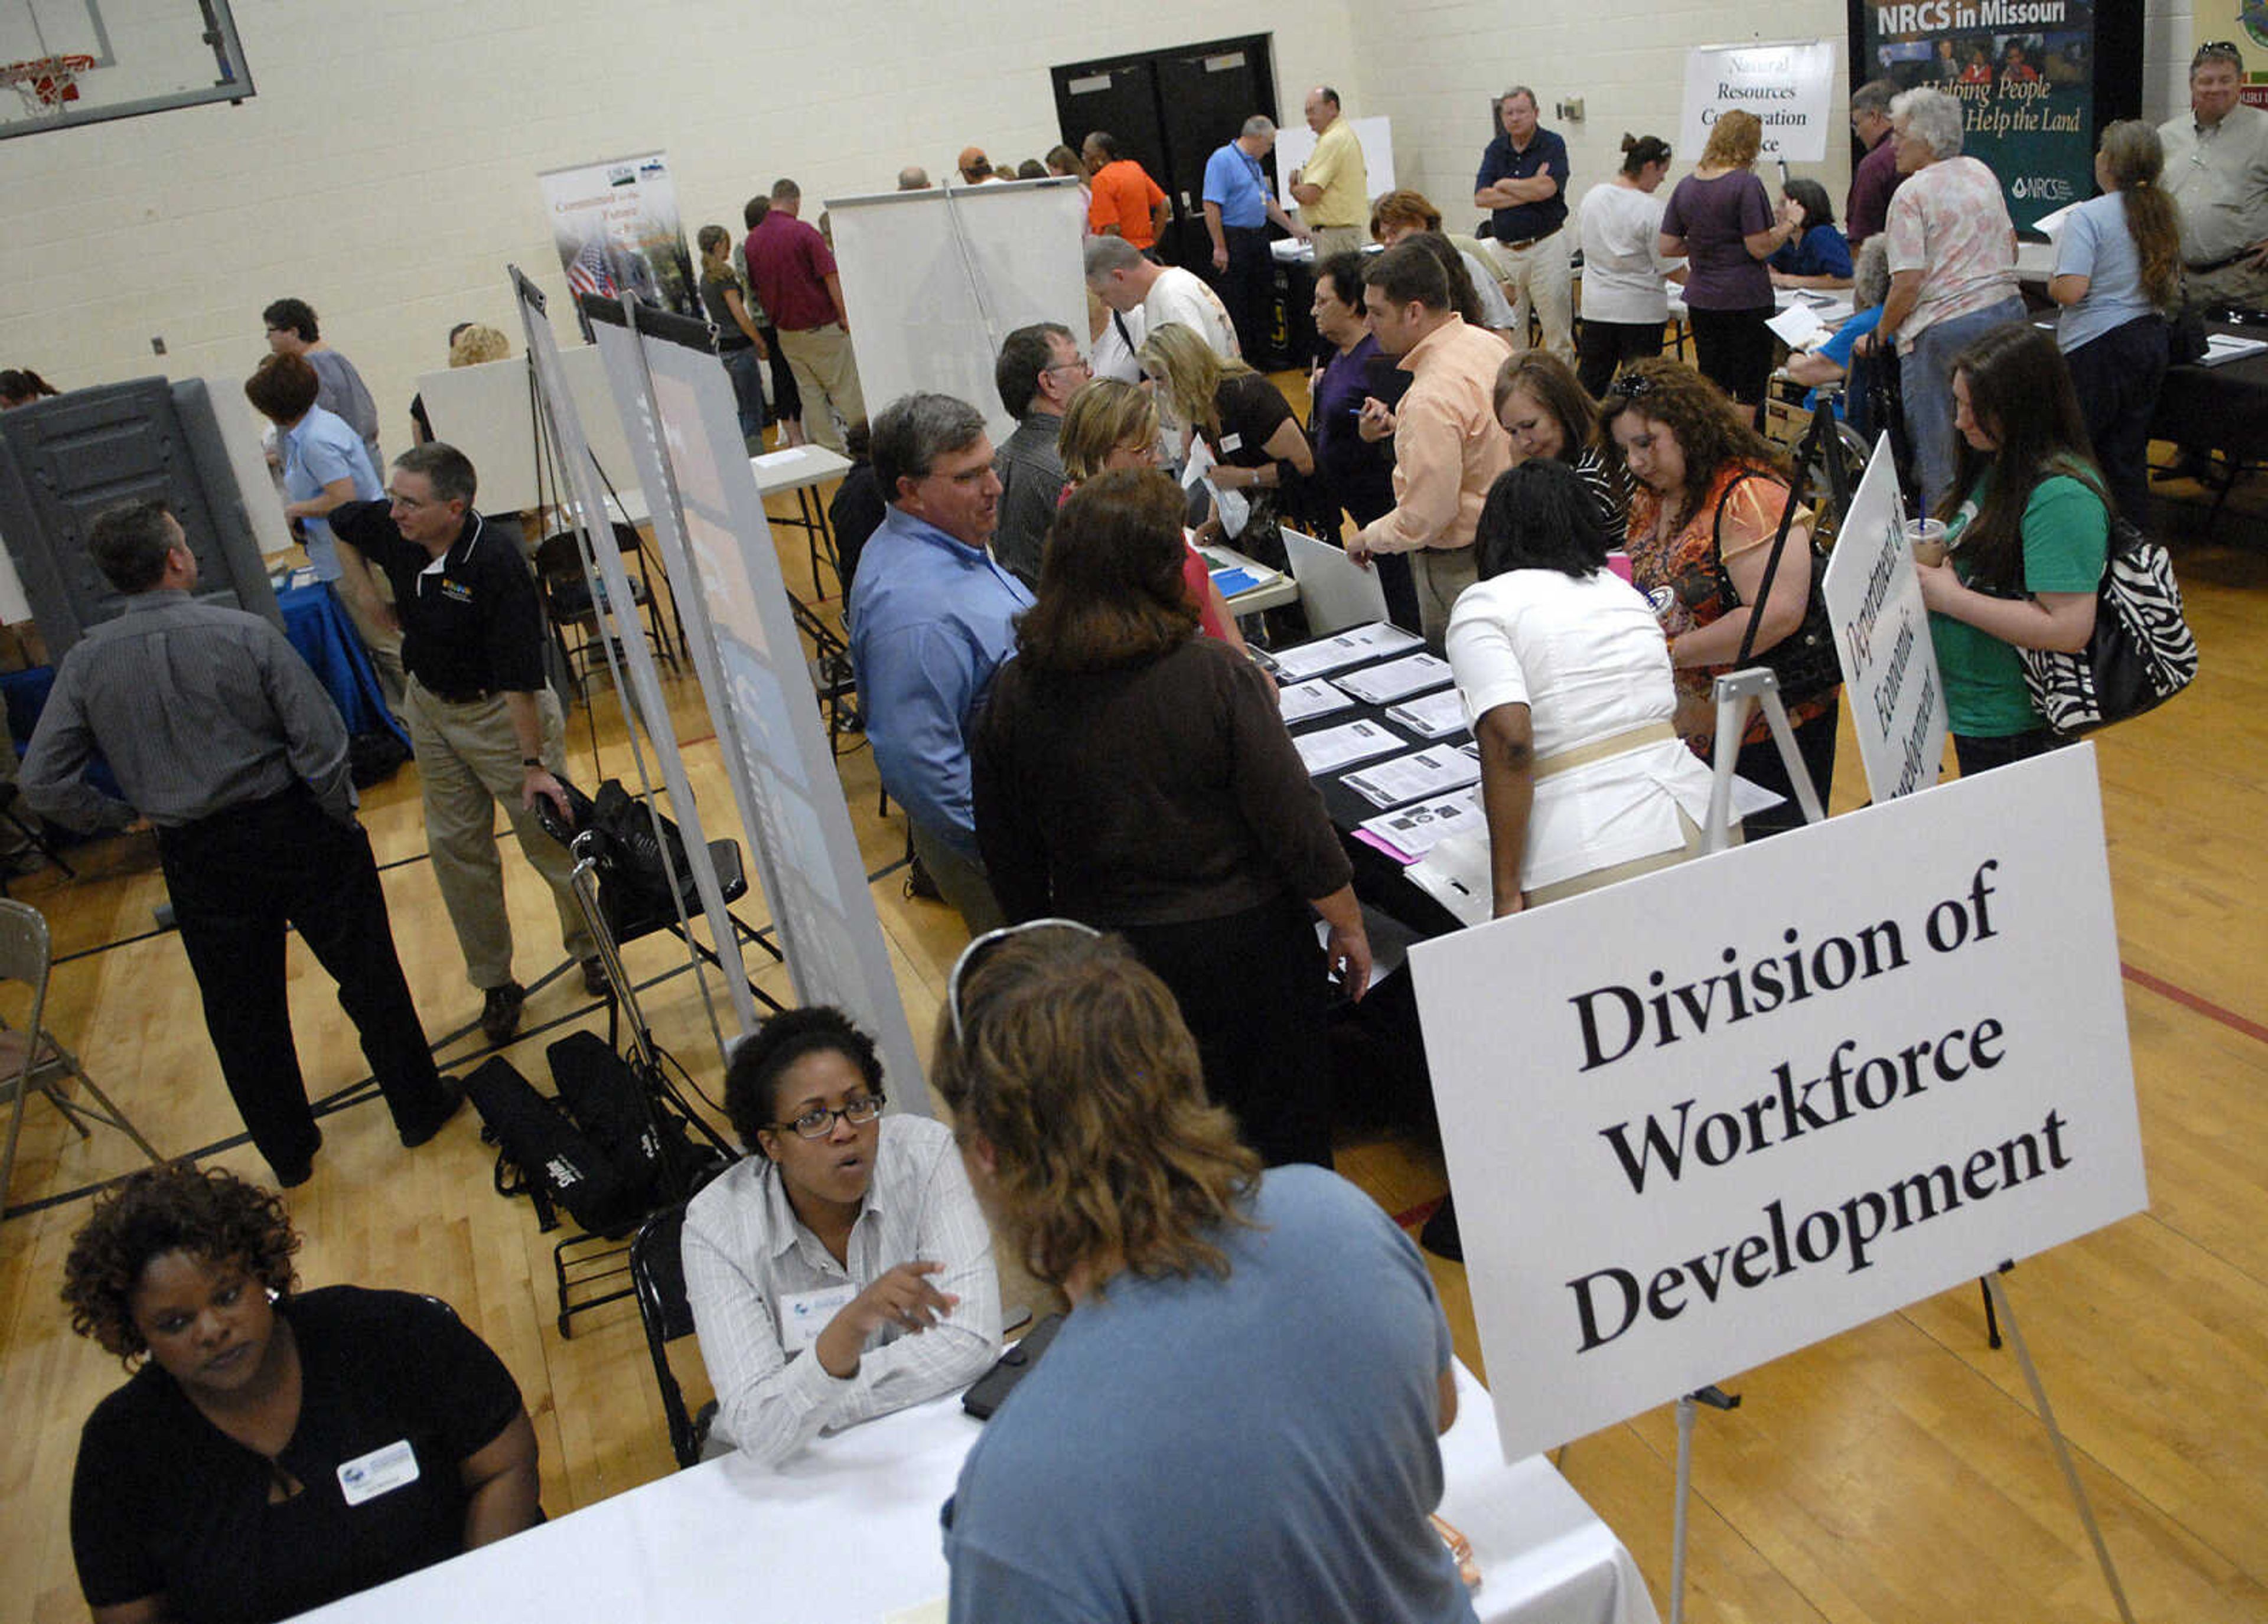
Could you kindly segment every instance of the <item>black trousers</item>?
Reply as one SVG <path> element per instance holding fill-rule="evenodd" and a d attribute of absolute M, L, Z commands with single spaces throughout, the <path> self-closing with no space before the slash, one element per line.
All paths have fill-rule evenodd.
<path fill-rule="evenodd" d="M 2047 753 L 2071 742 L 2044 726 L 2019 734 L 1988 738 L 1955 734 L 1954 741 L 1960 775 L 1964 777 Z"/>
<path fill-rule="evenodd" d="M 800 423 L 803 414 L 801 397 L 791 367 L 780 345 L 777 327 L 763 325 L 757 329 L 768 349 L 768 365 L 773 393 L 770 415 L 774 421 Z"/>
<path fill-rule="evenodd" d="M 1577 336 L 1578 375 L 1585 391 L 1595 400 L 1603 396 L 1615 374 L 1629 362 L 1659 356 L 1663 348 L 1665 322 L 1621 323 L 1594 320 L 1586 318 Z"/>
<path fill-rule="evenodd" d="M 319 1139 L 291 1028 L 285 976 L 286 928 L 294 926 L 335 982 L 398 1128 L 412 1137 L 432 1125 L 446 1108 L 443 1085 L 398 959 L 379 876 L 366 834 L 328 816 L 308 790 L 301 788 L 158 833 L 161 862 L 211 1037 L 229 1089 L 255 1147 L 280 1176 L 304 1169 Z"/>
<path fill-rule="evenodd" d="M 1273 293 L 1274 268 L 1266 226 L 1246 228 L 1223 225 L 1223 233 L 1228 257 L 1227 268 L 1215 274 L 1215 284 L 1229 312 L 1244 360 L 1255 365 L 1273 350 L 1271 311 Z"/>
<path fill-rule="evenodd" d="M 1292 1162 L 1331 1165 L 1327 969 L 1307 905 L 1287 896 L 1256 908 L 1219 918 L 1182 923 L 1116 926 L 1147 966 L 1173 991 L 1198 1047 L 1210 1097 L 1236 1116 L 1244 1142 L 1272 1166 Z"/>
<path fill-rule="evenodd" d="M 1696 369 L 1742 403 L 1761 409 L 1772 370 L 1773 336 L 1766 324 L 1775 312 L 1770 305 L 1755 309 L 1719 310 L 1689 307 L 1688 319 L 1695 343 Z"/>
<path fill-rule="evenodd" d="M 2138 527 L 2146 525 L 2148 512 L 2147 445 L 2151 422 L 2169 364 L 2168 331 L 2164 318 L 2154 313 L 2131 320 L 2070 351 L 2065 356 L 2093 447 L 2119 513 Z"/>
<path fill-rule="evenodd" d="M 1784 796 L 1782 803 L 1746 818 L 1742 825 L 1744 841 L 1751 841 L 1805 826 L 1806 819 L 1776 741 L 1768 734 L 1763 740 L 1743 746 L 1737 757 L 1736 770 L 1739 775 Z M 1822 713 L 1793 729 L 1796 745 L 1823 810 L 1829 805 L 1839 723 L 1840 693 L 1838 689 Z"/>

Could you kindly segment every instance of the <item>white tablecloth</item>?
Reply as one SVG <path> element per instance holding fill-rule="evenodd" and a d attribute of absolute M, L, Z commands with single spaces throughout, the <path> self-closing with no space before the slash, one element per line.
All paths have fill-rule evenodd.
<path fill-rule="evenodd" d="M 769 1470 L 736 1456 L 682 1471 L 501 1542 L 305 1616 L 325 1624 L 436 1624 L 457 1619 L 478 1624 L 879 1624 L 889 1613 L 939 1599 L 948 1585 L 938 1515 L 980 1424 L 962 1413 L 956 1395 L 821 1439 L 784 1466 Z M 1447 1489 L 1440 1514 L 1469 1537 L 1485 1579 L 1475 1604 L 1485 1624 L 1656 1624 L 1657 1617 L 1637 1566 L 1619 1541 L 1543 1458 L 1504 1465 L 1488 1396 L 1460 1365 L 1460 1417 L 1442 1442 Z"/>

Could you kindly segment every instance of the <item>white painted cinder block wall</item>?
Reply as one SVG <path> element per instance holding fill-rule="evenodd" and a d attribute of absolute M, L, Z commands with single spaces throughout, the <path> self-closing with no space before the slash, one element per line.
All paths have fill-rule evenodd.
<path fill-rule="evenodd" d="M 795 174 L 809 196 L 887 188 L 906 162 L 939 173 L 973 139 L 1000 160 L 1041 154 L 1056 136 L 1049 64 L 1263 31 L 1273 33 L 1278 92 L 1291 119 L 1308 83 L 1333 82 L 1352 112 L 1393 117 L 1400 173 L 1466 224 L 1491 95 L 1515 80 L 1534 84 L 1547 102 L 1581 95 L 1584 121 L 1552 121 L 1570 139 L 1577 194 L 1611 173 L 1622 132 L 1675 134 L 1685 48 L 1768 29 L 1768 37 L 1844 37 L 1838 0 L 1731 9 L 1695 0 L 1580 0 L 1547 14 L 1494 0 L 1293 0 L 1260 11 L 1223 0 L 1149 0 L 1116 11 L 1020 0 L 925 7 L 892 0 L 787 0 L 760 7 L 724 0 L 659 0 L 636 9 L 593 0 L 237 0 L 235 11 L 260 93 L 243 107 L 203 108 L 0 143 L 0 365 L 33 367 L 67 387 L 159 371 L 242 378 L 265 352 L 258 311 L 284 293 L 307 298 L 374 389 L 389 446 L 407 444 L 406 408 L 416 375 L 443 364 L 446 328 L 464 319 L 515 327 L 501 268 L 514 260 L 563 294 L 534 180 L 538 171 L 659 147 L 671 154 L 688 231 L 711 220 L 738 230 L 741 202 L 781 173 Z M 2150 0 L 2146 111 L 2161 119 L 2183 104 L 2190 0 Z M 1839 199 L 1848 158 L 1833 143 L 1819 173 Z"/>
<path fill-rule="evenodd" d="M 0 141 L 0 366 L 30 366 L 63 387 L 161 372 L 241 379 L 266 352 L 259 311 L 277 296 L 304 297 L 320 312 L 325 338 L 355 360 L 377 398 L 388 452 L 409 444 L 407 408 L 417 375 L 446 365 L 446 331 L 459 320 L 488 320 L 519 336 L 503 267 L 516 261 L 551 291 L 563 338 L 573 327 L 535 178 L 540 171 L 661 148 L 669 152 L 689 239 L 706 222 L 740 231 L 743 201 L 784 173 L 802 184 L 809 219 L 825 195 L 888 190 L 906 163 L 941 174 L 972 140 L 999 162 L 1042 155 L 1057 139 L 1050 64 L 1273 30 L 1278 84 L 1295 118 L 1302 86 L 1328 74 L 1359 95 L 1364 74 L 1344 0 L 1288 0 L 1262 14 L 1230 0 L 1152 0 L 1108 11 L 1029 0 L 920 4 L 901 0 L 651 0 L 641 7 L 586 0 L 236 0 L 233 9 L 259 93 L 250 101 Z"/>

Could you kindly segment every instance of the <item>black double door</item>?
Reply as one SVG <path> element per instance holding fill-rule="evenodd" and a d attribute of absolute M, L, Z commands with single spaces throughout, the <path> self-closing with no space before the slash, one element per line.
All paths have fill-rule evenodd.
<path fill-rule="evenodd" d="M 1259 35 L 1055 67 L 1051 71 L 1063 139 L 1076 151 L 1091 131 L 1108 131 L 1115 139 L 1120 156 L 1136 159 L 1167 195 L 1173 215 L 1158 245 L 1160 258 L 1211 276 L 1211 247 L 1201 212 L 1204 166 L 1212 152 L 1238 136 L 1245 121 L 1256 112 L 1278 120 L 1268 35 Z"/>

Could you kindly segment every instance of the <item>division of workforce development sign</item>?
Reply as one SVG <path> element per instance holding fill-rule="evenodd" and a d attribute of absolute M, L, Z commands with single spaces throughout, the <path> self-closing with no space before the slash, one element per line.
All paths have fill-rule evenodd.
<path fill-rule="evenodd" d="M 2115 1220 L 2147 1205 L 2093 755 L 2082 746 L 1418 945 L 1411 956 L 1478 1323 L 1507 1459 L 1552 1446 Z"/>

